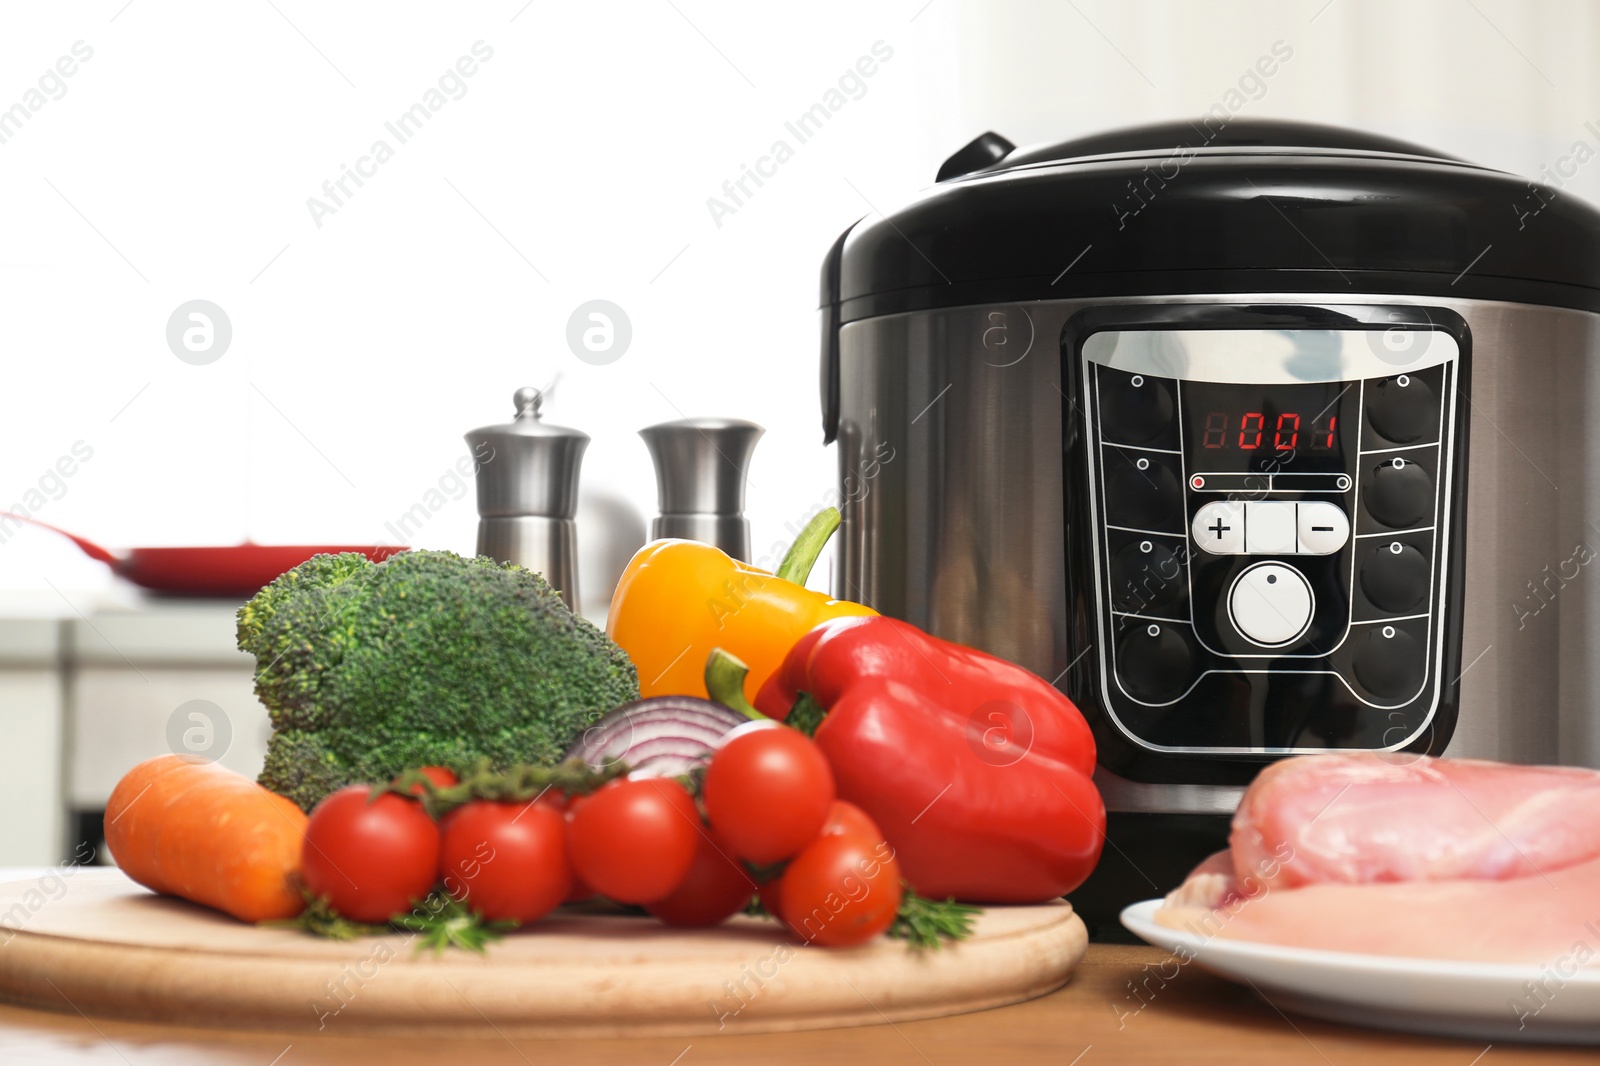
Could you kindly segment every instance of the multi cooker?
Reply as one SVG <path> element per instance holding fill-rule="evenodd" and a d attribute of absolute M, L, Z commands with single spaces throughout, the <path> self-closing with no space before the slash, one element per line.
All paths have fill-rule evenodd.
<path fill-rule="evenodd" d="M 1600 578 L 1589 565 L 1600 550 L 1600 373 L 1600 211 L 1559 190 L 1386 137 L 1287 121 L 1172 122 L 1023 150 L 986 133 L 948 159 L 932 187 L 892 213 L 861 220 L 836 241 L 824 266 L 822 392 L 826 439 L 837 440 L 842 512 L 835 593 L 1010 659 L 1057 683 L 1082 709 L 1095 730 L 1114 842 L 1194 836 L 1192 852 L 1216 842 L 1243 788 L 1266 762 L 1295 753 L 1369 749 L 1600 766 L 1594 684 L 1600 657 Z"/>

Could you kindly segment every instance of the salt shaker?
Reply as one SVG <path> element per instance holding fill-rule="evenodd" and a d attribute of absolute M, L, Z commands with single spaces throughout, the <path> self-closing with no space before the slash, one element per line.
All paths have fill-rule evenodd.
<path fill-rule="evenodd" d="M 478 428 L 464 435 L 477 460 L 478 554 L 540 572 L 574 612 L 578 609 L 575 512 L 577 504 L 580 464 L 591 437 L 577 430 L 545 423 L 540 418 L 542 391 L 527 386 L 514 392 L 515 418 L 509 423 Z"/>

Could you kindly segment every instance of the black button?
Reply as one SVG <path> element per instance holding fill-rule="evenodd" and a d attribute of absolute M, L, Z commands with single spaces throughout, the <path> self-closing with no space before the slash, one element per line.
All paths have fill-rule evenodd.
<path fill-rule="evenodd" d="M 1127 544 L 1114 554 L 1111 561 L 1112 600 L 1117 610 L 1133 613 L 1147 613 L 1169 608 L 1181 601 L 1185 591 L 1182 563 L 1178 554 L 1165 544 L 1146 540 Z"/>
<path fill-rule="evenodd" d="M 1101 390 L 1102 406 L 1102 435 L 1105 440 L 1136 444 L 1146 444 L 1161 435 L 1171 424 L 1174 412 L 1174 403 L 1170 387 L 1161 380 L 1141 375 L 1132 375 L 1124 380 L 1104 383 Z"/>
<path fill-rule="evenodd" d="M 1104 449 L 1104 460 L 1107 473 L 1107 513 L 1110 524 L 1134 528 L 1181 532 L 1183 527 L 1183 493 L 1177 477 L 1162 457 L 1136 453 L 1108 447 Z"/>
<path fill-rule="evenodd" d="M 1369 601 L 1380 610 L 1395 613 L 1410 611 L 1421 606 L 1429 590 L 1431 578 L 1428 560 L 1417 548 L 1397 542 L 1385 542 L 1367 552 L 1361 560 L 1360 584 Z"/>
<path fill-rule="evenodd" d="M 1188 688 L 1192 680 L 1193 656 L 1187 639 L 1177 626 L 1164 624 L 1136 624 L 1124 631 L 1117 648 L 1117 672 L 1124 690 L 1135 698 L 1147 703 L 1165 703 L 1177 698 Z"/>
<path fill-rule="evenodd" d="M 1420 376 L 1399 375 L 1380 381 L 1366 390 L 1365 401 L 1367 418 L 1374 431 L 1396 444 L 1410 444 L 1437 433 L 1439 416 L 1437 399 L 1432 388 Z"/>
<path fill-rule="evenodd" d="M 1361 494 L 1369 514 L 1378 521 L 1392 528 L 1407 528 L 1416 526 L 1423 517 L 1431 512 L 1434 503 L 1432 479 L 1426 469 L 1413 460 L 1398 457 L 1384 460 L 1369 473 L 1369 480 L 1361 485 Z"/>
<path fill-rule="evenodd" d="M 1352 663 L 1356 679 L 1369 693 L 1380 698 L 1396 699 L 1416 694 L 1423 680 L 1425 671 L 1423 648 L 1410 635 L 1391 626 L 1376 627 L 1357 650 Z"/>

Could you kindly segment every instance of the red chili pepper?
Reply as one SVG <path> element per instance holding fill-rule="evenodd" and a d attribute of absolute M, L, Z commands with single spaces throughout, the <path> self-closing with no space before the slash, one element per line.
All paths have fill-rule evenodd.
<path fill-rule="evenodd" d="M 880 827 L 895 850 L 905 878 L 922 896 L 978 903 L 1034 903 L 1053 899 L 1079 886 L 1094 868 L 1104 841 L 1105 809 L 1091 778 L 1097 757 L 1092 732 L 1072 701 L 1036 675 L 1007 661 L 931 636 L 902 621 L 883 617 L 851 617 L 828 621 L 803 637 L 758 694 L 757 707 L 772 717 L 785 717 L 806 695 L 825 713 L 813 736 L 831 762 L 839 798 L 860 805 Z"/>

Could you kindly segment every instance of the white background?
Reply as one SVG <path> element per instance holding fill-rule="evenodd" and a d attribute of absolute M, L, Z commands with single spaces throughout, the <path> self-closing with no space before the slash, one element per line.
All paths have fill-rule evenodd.
<path fill-rule="evenodd" d="M 1574 0 L 1312 0 L 1224 3 L 958 0 L 736 4 L 695 0 L 434 4 L 110 0 L 74 5 L 8 4 L 0 15 L 0 110 L 17 102 L 80 39 L 94 55 L 0 150 L 0 366 L 0 507 L 19 499 L 79 439 L 95 452 L 38 517 L 113 545 L 392 540 L 384 525 L 410 509 L 465 452 L 464 430 L 509 418 L 512 390 L 563 375 L 546 417 L 592 435 L 582 483 L 653 514 L 655 483 L 638 427 L 685 415 L 745 416 L 768 427 L 752 468 L 748 502 L 758 556 L 833 486 L 816 403 L 818 265 L 841 229 L 929 183 L 942 158 L 987 128 L 1023 143 L 1202 113 L 1280 40 L 1294 54 L 1239 113 L 1348 123 L 1532 176 L 1600 129 L 1600 5 Z M 705 205 L 881 40 L 894 53 L 830 122 L 719 228 Z M 100 576 L 42 534 L 0 544 L 0 586 L 88 587 Z M 187 366 L 166 347 L 166 319 L 179 304 L 198 297 L 219 303 L 233 322 L 232 347 L 213 365 Z M 610 366 L 585 365 L 566 347 L 566 322 L 577 304 L 600 297 L 621 305 L 632 320 L 632 346 Z M 406 145 L 384 131 L 481 39 L 494 54 Z M 382 137 L 396 156 L 318 228 L 305 203 Z M 413 543 L 470 552 L 476 520 L 470 489 L 428 521 Z M 1586 165 L 1565 192 L 1600 199 L 1600 164 Z"/>

